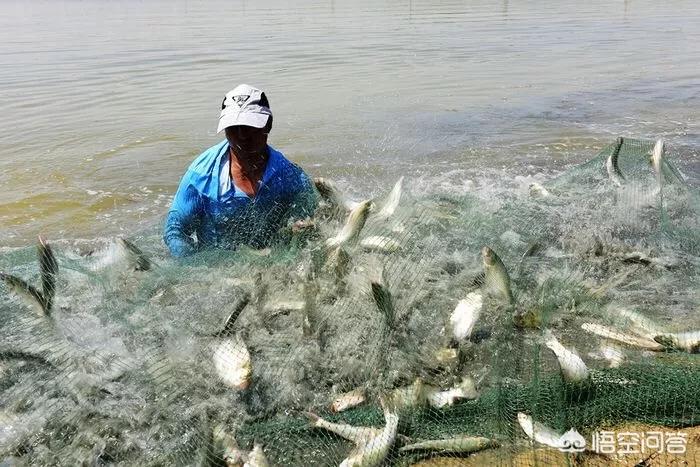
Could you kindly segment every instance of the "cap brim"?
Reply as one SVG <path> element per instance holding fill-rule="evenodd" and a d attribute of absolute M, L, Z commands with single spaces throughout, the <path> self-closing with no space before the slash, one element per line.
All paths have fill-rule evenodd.
<path fill-rule="evenodd" d="M 260 113 L 248 112 L 234 112 L 236 113 L 231 113 L 221 116 L 219 121 L 217 133 L 219 133 L 229 126 L 243 125 L 257 128 L 261 128 L 265 127 L 268 121 L 269 115 Z"/>

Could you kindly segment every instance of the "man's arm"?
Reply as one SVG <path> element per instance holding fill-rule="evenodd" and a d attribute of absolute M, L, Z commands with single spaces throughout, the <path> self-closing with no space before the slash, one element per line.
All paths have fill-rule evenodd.
<path fill-rule="evenodd" d="M 199 193 L 189 182 L 187 173 L 183 178 L 176 194 L 169 212 L 164 231 L 164 240 L 172 255 L 176 257 L 184 257 L 193 253 L 197 250 L 196 245 L 191 236 L 194 232 L 201 219 L 203 208 L 201 198 Z"/>

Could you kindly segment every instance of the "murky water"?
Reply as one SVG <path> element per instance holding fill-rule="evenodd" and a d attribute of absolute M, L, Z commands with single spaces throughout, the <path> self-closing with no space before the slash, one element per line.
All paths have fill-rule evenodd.
<path fill-rule="evenodd" d="M 242 81 L 265 88 L 276 116 L 270 142 L 315 175 L 331 175 L 353 192 L 379 192 L 387 174 L 405 174 L 416 191 L 463 191 L 467 177 L 479 185 L 473 169 L 505 169 L 508 177 L 560 167 L 589 158 L 617 135 L 646 138 L 667 137 L 681 168 L 697 174 L 700 139 L 696 110 L 700 101 L 700 7 L 693 1 L 556 2 L 556 6 L 524 1 L 483 2 L 342 2 L 148 1 L 5 1 L 0 4 L 0 127 L 0 245 L 25 246 L 40 232 L 52 238 L 85 238 L 158 229 L 183 170 L 197 154 L 220 139 L 214 132 L 222 94 Z"/>

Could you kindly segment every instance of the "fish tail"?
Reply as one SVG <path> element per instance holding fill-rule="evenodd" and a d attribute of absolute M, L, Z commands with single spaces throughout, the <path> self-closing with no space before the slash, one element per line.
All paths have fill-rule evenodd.
<path fill-rule="evenodd" d="M 311 425 L 315 427 L 319 426 L 320 423 L 322 419 L 317 415 L 313 413 L 308 411 L 301 412 L 309 421 Z"/>
<path fill-rule="evenodd" d="M 49 244 L 39 235 L 38 251 L 40 271 L 42 286 L 42 307 L 45 313 L 49 315 L 55 295 L 56 278 L 58 273 L 58 263 Z"/>

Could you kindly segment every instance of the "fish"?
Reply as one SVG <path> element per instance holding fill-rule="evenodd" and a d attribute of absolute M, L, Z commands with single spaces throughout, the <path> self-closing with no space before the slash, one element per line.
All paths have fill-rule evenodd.
<path fill-rule="evenodd" d="M 350 212 L 344 226 L 338 234 L 334 237 L 327 239 L 325 243 L 328 248 L 332 248 L 347 244 L 351 244 L 355 242 L 364 226 L 371 211 L 373 206 L 372 200 L 367 200 L 362 202 Z"/>
<path fill-rule="evenodd" d="M 213 357 L 214 365 L 217 373 L 225 385 L 236 390 L 245 390 L 249 385 L 251 381 L 252 365 L 250 354 L 242 338 L 238 334 L 236 336 L 224 339 L 219 343 L 214 352 Z"/>
<path fill-rule="evenodd" d="M 348 440 L 357 445 L 361 445 L 375 437 L 381 432 L 381 430 L 373 427 L 355 426 L 347 424 L 336 423 L 330 422 L 322 418 L 311 412 L 304 412 L 304 415 L 309 419 L 311 428 L 321 428 L 336 434 L 343 438 Z"/>
<path fill-rule="evenodd" d="M 256 308 L 258 312 L 263 313 L 268 296 L 268 292 L 269 286 L 268 282 L 264 280 L 263 276 L 261 272 L 257 272 L 254 276 L 254 286 L 253 301 Z"/>
<path fill-rule="evenodd" d="M 142 251 L 131 242 L 121 237 L 115 237 L 109 244 L 106 249 L 99 254 L 97 260 L 88 267 L 92 270 L 98 271 L 118 265 L 137 271 L 149 271 L 152 267 L 152 263 Z"/>
<path fill-rule="evenodd" d="M 401 411 L 404 409 L 408 409 L 424 407 L 426 405 L 427 401 L 426 387 L 422 379 L 418 376 L 411 385 L 395 388 L 387 394 L 385 399 L 386 405 L 394 411 Z"/>
<path fill-rule="evenodd" d="M 388 287 L 385 275 L 385 271 L 382 267 L 380 277 L 376 278 L 371 281 L 371 287 L 372 295 L 379 310 L 382 314 L 384 318 L 387 331 L 388 330 L 393 329 L 395 316 L 395 312 L 392 295 Z"/>
<path fill-rule="evenodd" d="M 550 428 L 540 423 L 533 420 L 531 416 L 521 412 L 517 414 L 519 424 L 527 436 L 536 442 L 554 448 L 558 449 L 562 447 L 561 439 L 562 435 Z"/>
<path fill-rule="evenodd" d="M 329 409 L 333 412 L 339 412 L 358 406 L 366 401 L 366 392 L 364 388 L 358 388 L 340 395 L 334 399 Z"/>
<path fill-rule="evenodd" d="M 402 446 L 399 451 L 404 452 L 416 450 L 434 450 L 446 453 L 468 453 L 475 452 L 486 449 L 498 447 L 499 443 L 491 439 L 483 437 L 473 437 L 464 435 L 450 438 L 433 440 L 426 440 Z"/>
<path fill-rule="evenodd" d="M 609 178 L 614 184 L 621 187 L 625 179 L 618 165 L 618 161 L 619 153 L 624 141 L 622 137 L 618 137 L 615 144 L 614 148 L 612 152 L 606 161 L 606 168 Z"/>
<path fill-rule="evenodd" d="M 56 278 L 58 274 L 58 263 L 49 244 L 41 237 L 39 237 L 39 243 L 37 244 L 42 288 L 43 306 L 44 312 L 48 315 L 52 308 L 55 295 L 56 282 Z"/>
<path fill-rule="evenodd" d="M 665 143 L 663 139 L 658 139 L 655 144 L 651 154 L 650 162 L 655 172 L 657 178 L 658 190 L 660 191 L 664 182 L 663 167 L 663 160 L 665 152 Z"/>
<path fill-rule="evenodd" d="M 654 341 L 664 346 L 665 347 L 679 349 L 683 350 L 689 353 L 700 353 L 700 331 L 689 331 L 691 332 L 673 333 L 668 333 L 655 336 Z"/>
<path fill-rule="evenodd" d="M 450 323 L 454 337 L 458 342 L 462 342 L 466 340 L 470 337 L 476 323 L 480 316 L 483 304 L 483 297 L 481 292 L 476 291 L 468 294 L 465 299 L 460 300 L 450 317 Z"/>
<path fill-rule="evenodd" d="M 582 323 L 581 328 L 586 331 L 616 342 L 622 343 L 632 347 L 648 350 L 656 351 L 660 351 L 664 349 L 664 346 L 649 338 L 622 332 L 611 329 L 605 326 L 593 323 Z"/>
<path fill-rule="evenodd" d="M 385 408 L 384 413 L 386 424 L 384 428 L 364 443 L 359 445 L 341 462 L 340 467 L 376 467 L 382 465 L 385 459 L 390 451 L 398 433 L 399 416 L 395 413 L 391 412 Z"/>
<path fill-rule="evenodd" d="M 42 285 L 41 291 L 17 276 L 0 272 L 0 280 L 6 283 L 9 289 L 22 300 L 41 317 L 50 318 L 55 295 L 56 283 L 56 279 L 58 272 L 58 263 L 49 244 L 40 236 L 38 239 L 37 249 L 39 266 Z"/>
<path fill-rule="evenodd" d="M 329 179 L 321 177 L 315 177 L 313 180 L 315 186 L 321 197 L 325 200 L 332 206 L 342 212 L 346 212 L 351 211 L 357 207 L 360 203 L 345 199 L 341 192 L 337 188 L 334 182 Z"/>
<path fill-rule="evenodd" d="M 147 271 L 152 269 L 152 263 L 142 251 L 131 242 L 121 237 L 117 237 L 116 241 L 128 254 L 129 261 L 135 271 Z"/>
<path fill-rule="evenodd" d="M 529 183 L 528 189 L 530 197 L 534 198 L 541 197 L 548 197 L 552 194 L 543 186 L 537 182 Z"/>
<path fill-rule="evenodd" d="M 286 300 L 282 301 L 278 301 L 270 302 L 265 305 L 263 310 L 269 320 L 280 315 L 285 315 L 294 312 L 303 312 L 306 306 L 306 302 L 302 300 Z"/>
<path fill-rule="evenodd" d="M 244 467 L 268 467 L 269 463 L 265 455 L 261 444 L 255 443 L 252 451 L 248 454 L 246 462 L 244 463 Z"/>
<path fill-rule="evenodd" d="M 367 251 L 373 251 L 383 253 L 391 253 L 400 249 L 402 244 L 393 238 L 382 236 L 371 236 L 365 238 L 360 241 L 360 246 Z"/>
<path fill-rule="evenodd" d="M 345 248 L 339 246 L 332 250 L 327 259 L 327 264 L 331 265 L 335 278 L 337 284 L 343 283 L 347 275 L 350 271 L 351 261 L 351 257 Z"/>
<path fill-rule="evenodd" d="M 614 307 L 609 312 L 610 317 L 617 322 L 624 323 L 633 333 L 652 339 L 656 335 L 663 334 L 667 332 L 665 328 L 648 318 L 635 311 L 626 308 Z"/>
<path fill-rule="evenodd" d="M 550 330 L 546 330 L 544 334 L 544 343 L 557 357 L 561 370 L 563 376 L 566 381 L 573 383 L 584 381 L 590 376 L 588 368 L 581 358 L 576 354 L 562 345 Z"/>
<path fill-rule="evenodd" d="M 240 449 L 233 435 L 228 432 L 223 425 L 217 425 L 213 431 L 213 437 L 217 453 L 221 453 L 221 457 L 227 467 L 242 467 L 246 456 L 246 452 Z"/>
<path fill-rule="evenodd" d="M 235 324 L 240 314 L 246 307 L 249 304 L 251 297 L 250 293 L 244 292 L 242 296 L 234 306 L 234 309 L 224 322 L 224 324 L 221 330 L 215 334 L 215 337 L 225 337 L 230 336 L 234 334 L 234 330 Z"/>
<path fill-rule="evenodd" d="M 265 304 L 262 310 L 261 315 L 262 323 L 266 329 L 271 332 L 277 319 L 282 316 L 288 316 L 291 314 L 302 317 L 302 326 L 307 316 L 306 313 L 308 309 L 307 301 L 303 300 L 285 300 L 283 301 L 272 301 Z"/>
<path fill-rule="evenodd" d="M 0 272 L 0 279 L 8 286 L 9 290 L 19 297 L 23 302 L 36 312 L 39 316 L 44 317 L 50 316 L 47 311 L 45 301 L 42 293 L 37 289 L 22 279 L 13 275 Z"/>
<path fill-rule="evenodd" d="M 601 344 L 599 353 L 601 357 L 607 361 L 610 368 L 617 368 L 623 363 L 624 359 L 624 355 L 623 350 L 619 347 L 615 345 L 605 344 Z"/>
<path fill-rule="evenodd" d="M 316 299 L 319 293 L 319 286 L 316 280 L 311 277 L 307 277 L 304 282 L 303 286 L 304 306 L 302 312 L 302 330 L 304 337 L 311 337 L 317 333 L 319 325 L 319 320 Z"/>
<path fill-rule="evenodd" d="M 438 365 L 444 365 L 457 364 L 459 355 L 458 349 L 454 348 L 444 347 L 446 348 L 440 348 L 434 352 L 434 357 L 435 360 Z"/>
<path fill-rule="evenodd" d="M 488 290 L 494 292 L 504 301 L 509 305 L 514 305 L 514 299 L 510 285 L 510 278 L 506 269 L 499 256 L 488 246 L 484 246 L 481 251 L 485 277 L 484 284 Z"/>
<path fill-rule="evenodd" d="M 403 177 L 402 175 L 396 183 L 387 197 L 385 202 L 381 209 L 377 213 L 374 217 L 378 219 L 386 219 L 392 216 L 398 206 L 402 192 L 402 187 Z"/>
<path fill-rule="evenodd" d="M 426 385 L 424 390 L 428 404 L 434 408 L 441 408 L 447 406 L 451 406 L 459 399 L 472 400 L 476 399 L 478 395 L 474 381 L 468 377 L 464 377 L 461 382 L 457 386 L 444 391 L 434 387 Z"/>

